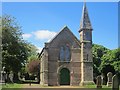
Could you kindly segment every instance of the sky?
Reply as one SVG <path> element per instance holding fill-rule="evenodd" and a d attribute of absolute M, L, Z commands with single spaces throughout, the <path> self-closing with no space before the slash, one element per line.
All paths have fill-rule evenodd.
<path fill-rule="evenodd" d="M 83 2 L 84 0 L 0 0 L 3 2 Z M 87 2 L 119 2 L 119 0 L 85 0 Z"/>
<path fill-rule="evenodd" d="M 80 23 L 82 12 L 83 2 L 3 2 L 2 5 L 2 14 L 7 14 L 12 16 L 15 17 L 19 24 L 22 28 L 23 35 L 22 35 L 24 39 L 25 40 L 32 43 L 33 44 L 39 49 L 40 52 L 43 47 L 44 47 L 44 43 L 47 42 L 49 42 L 57 33 L 61 31 L 61 30 L 64 26 L 68 26 L 68 27 L 79 40 L 80 37 L 78 32 L 80 27 Z M 110 49 L 114 49 L 118 48 L 118 3 L 116 2 L 86 2 L 87 6 L 89 15 L 93 29 L 93 43 L 97 44 L 102 45 Z"/>

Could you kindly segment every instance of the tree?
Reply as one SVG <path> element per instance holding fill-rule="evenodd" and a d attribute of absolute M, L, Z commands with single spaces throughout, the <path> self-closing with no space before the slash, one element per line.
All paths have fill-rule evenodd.
<path fill-rule="evenodd" d="M 4 17 L 0 18 L 2 21 L 2 30 L 1 28 L 2 32 L 1 30 L 2 34 L 2 38 L 1 36 L 2 40 L 2 66 L 5 66 L 6 67 L 6 71 L 8 72 L 13 71 L 17 76 L 17 73 L 21 70 L 22 66 L 24 66 L 25 63 L 27 59 L 29 51 L 30 51 L 28 45 L 22 38 L 22 33 L 21 28 L 17 23 L 15 18 L 8 15 L 4 15 L 2 16 Z"/>
<path fill-rule="evenodd" d="M 37 56 L 38 55 L 33 55 L 35 54 L 31 55 L 28 57 L 28 61 L 26 65 L 26 71 L 32 74 L 35 74 L 39 72 L 40 66 L 40 62 Z"/>
<path fill-rule="evenodd" d="M 40 62 L 38 58 L 39 57 L 32 55 L 34 56 L 29 57 L 29 61 L 26 68 L 30 75 L 31 74 L 34 75 L 32 76 L 37 75 L 38 80 L 38 84 L 40 80 Z"/>
<path fill-rule="evenodd" d="M 104 55 L 103 54 L 102 61 L 100 68 L 101 66 L 101 71 L 102 69 L 105 65 L 109 65 L 113 66 L 116 72 L 119 72 L 120 70 L 120 48 L 116 49 L 115 49 L 108 52 Z"/>
<path fill-rule="evenodd" d="M 93 44 L 92 48 L 93 58 L 93 64 L 94 62 L 93 66 L 93 70 L 95 77 L 101 73 L 100 68 L 99 70 L 102 60 L 103 59 L 101 59 L 103 55 L 109 51 L 110 50 L 101 45 Z"/>
<path fill-rule="evenodd" d="M 110 50 L 105 54 L 103 55 L 101 59 L 102 59 L 102 61 L 100 65 L 100 68 L 99 68 L 101 72 L 101 74 L 102 72 L 105 78 L 105 84 L 107 81 L 107 74 L 108 72 L 112 72 L 113 74 L 118 73 L 119 73 L 120 76 L 120 48 L 117 49 L 111 50 Z"/>
<path fill-rule="evenodd" d="M 30 43 L 28 43 L 29 48 L 30 52 L 29 53 L 28 59 L 29 61 L 29 57 L 34 56 L 35 58 L 38 54 L 37 50 L 38 52 L 38 48 L 34 45 Z"/>

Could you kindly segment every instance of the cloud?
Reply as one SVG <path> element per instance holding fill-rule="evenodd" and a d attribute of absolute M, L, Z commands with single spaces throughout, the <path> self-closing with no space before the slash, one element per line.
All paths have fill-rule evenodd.
<path fill-rule="evenodd" d="M 34 34 L 36 39 L 41 40 L 49 40 L 53 38 L 57 33 L 53 31 L 43 30 L 39 30 L 32 33 Z"/>
<path fill-rule="evenodd" d="M 41 47 L 36 46 L 38 50 L 37 49 L 37 53 L 40 53 L 41 52 L 43 48 Z"/>
<path fill-rule="evenodd" d="M 31 34 L 23 34 L 22 37 L 23 35 L 23 39 L 28 39 L 33 35 Z"/>

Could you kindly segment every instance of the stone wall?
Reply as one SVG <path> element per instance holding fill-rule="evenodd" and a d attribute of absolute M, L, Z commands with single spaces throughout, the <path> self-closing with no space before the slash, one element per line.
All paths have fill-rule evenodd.
<path fill-rule="evenodd" d="M 79 41 L 67 27 L 64 27 L 62 31 L 54 38 L 50 42 L 45 44 L 45 48 L 41 55 L 42 56 L 41 61 L 41 72 L 43 72 L 40 77 L 41 79 L 41 84 L 46 85 L 51 85 L 53 86 L 60 85 L 60 70 L 63 68 L 67 68 L 70 72 L 70 85 L 74 85 L 75 86 L 79 85 L 79 84 L 81 80 L 81 62 L 80 55 L 81 57 L 80 52 L 81 54 L 80 49 L 80 45 Z M 60 58 L 60 48 L 63 46 L 68 46 L 70 50 L 70 61 L 61 61 Z"/>
<path fill-rule="evenodd" d="M 59 49 L 54 47 L 55 48 L 51 47 L 53 48 L 49 48 L 49 54 L 48 59 L 49 57 L 48 70 L 48 85 L 57 86 L 55 85 L 60 85 L 59 82 L 60 77 L 59 76 L 60 69 L 65 68 L 69 69 L 70 73 L 70 80 L 71 78 L 70 83 L 70 85 L 79 85 L 80 81 L 80 71 L 81 73 L 80 69 L 81 71 L 80 66 L 81 68 L 80 63 L 80 51 L 79 47 L 77 50 L 77 48 L 75 49 L 71 49 L 71 58 L 70 62 L 63 62 L 65 61 L 61 62 L 59 59 L 59 51 L 60 53 Z"/>

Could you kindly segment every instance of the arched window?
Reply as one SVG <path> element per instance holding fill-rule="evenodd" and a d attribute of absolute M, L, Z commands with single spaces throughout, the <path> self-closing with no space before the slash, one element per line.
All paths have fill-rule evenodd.
<path fill-rule="evenodd" d="M 66 62 L 70 61 L 70 50 L 69 46 L 64 46 L 60 47 L 60 61 L 68 61 Z"/>
<path fill-rule="evenodd" d="M 63 45 L 60 49 L 60 61 L 64 61 L 64 48 Z"/>
<path fill-rule="evenodd" d="M 70 61 L 70 50 L 68 46 L 66 46 L 65 49 L 65 59 L 66 61 Z"/>

